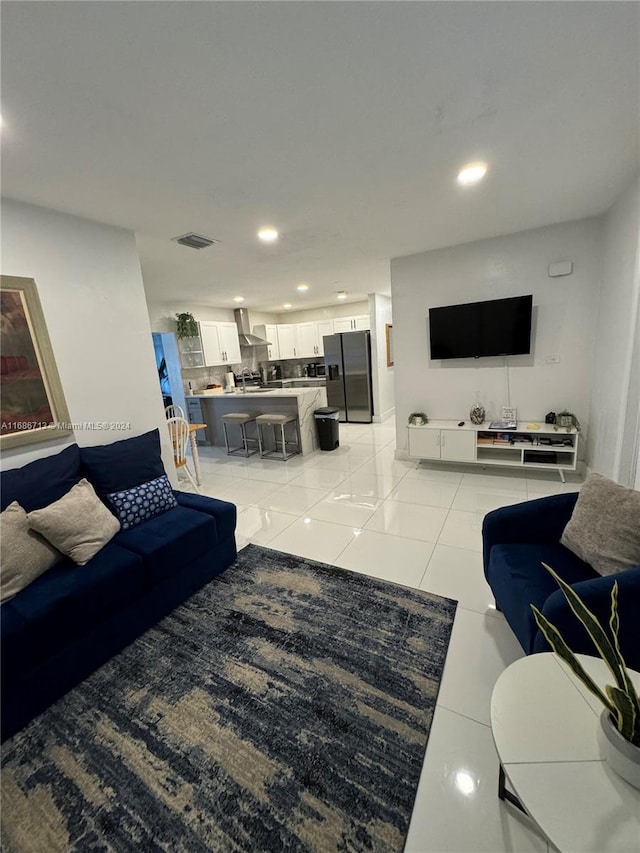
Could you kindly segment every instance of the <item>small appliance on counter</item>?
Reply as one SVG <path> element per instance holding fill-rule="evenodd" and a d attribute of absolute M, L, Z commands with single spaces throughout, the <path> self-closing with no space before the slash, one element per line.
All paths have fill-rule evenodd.
<path fill-rule="evenodd" d="M 317 365 L 314 363 L 310 363 L 306 365 L 307 371 L 307 376 L 311 378 L 315 378 L 317 375 Z"/>
<path fill-rule="evenodd" d="M 236 388 L 249 387 L 259 387 L 262 383 L 260 372 L 252 372 L 247 369 L 244 373 L 244 380 L 243 377 L 243 373 L 235 374 L 234 379 Z"/>

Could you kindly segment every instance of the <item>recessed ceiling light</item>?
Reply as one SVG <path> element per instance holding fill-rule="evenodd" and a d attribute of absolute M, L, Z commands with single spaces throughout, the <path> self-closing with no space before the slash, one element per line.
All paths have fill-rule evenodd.
<path fill-rule="evenodd" d="M 346 291 L 340 291 L 338 292 L 337 292 L 336 296 L 338 300 L 346 300 L 348 295 Z"/>
<path fill-rule="evenodd" d="M 279 235 L 277 230 L 273 228 L 267 227 L 259 230 L 257 235 L 260 240 L 268 243 L 273 242 L 277 240 Z"/>
<path fill-rule="evenodd" d="M 241 303 L 245 301 L 244 297 L 240 296 L 237 296 L 236 298 L 235 296 L 233 301 L 237 303 Z"/>
<path fill-rule="evenodd" d="M 463 186 L 469 186 L 477 183 L 483 179 L 486 174 L 488 168 L 486 163 L 478 162 L 468 164 L 461 169 L 457 177 L 457 182 Z"/>
<path fill-rule="evenodd" d="M 307 291 L 309 289 L 309 285 L 306 283 L 301 283 L 297 286 L 297 290 L 301 292 Z"/>
<path fill-rule="evenodd" d="M 292 308 L 292 304 L 290 303 L 284 303 L 282 307 L 287 310 Z"/>

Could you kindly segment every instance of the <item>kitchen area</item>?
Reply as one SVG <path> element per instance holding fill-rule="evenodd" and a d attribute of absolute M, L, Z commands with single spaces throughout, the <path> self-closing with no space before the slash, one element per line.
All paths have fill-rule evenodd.
<path fill-rule="evenodd" d="M 197 434 L 198 444 L 224 446 L 222 415 L 247 411 L 264 413 L 279 412 L 295 414 L 299 422 L 302 454 L 311 452 L 319 446 L 313 416 L 316 409 L 332 404 L 340 409 L 340 419 L 368 423 L 374 419 L 373 378 L 375 347 L 371 337 L 368 304 L 363 302 L 357 306 L 363 313 L 295 322 L 258 322 L 269 317 L 255 312 L 255 323 L 244 308 L 228 311 L 213 309 L 167 314 L 167 308 L 157 307 L 157 312 L 163 311 L 162 326 L 150 308 L 156 356 L 164 401 L 182 406 L 189 422 L 207 424 Z M 361 344 L 357 362 L 342 361 L 342 341 Z M 325 343 L 330 344 L 331 363 L 326 362 Z M 180 317 L 192 324 L 180 327 Z M 226 317 L 211 320 L 207 316 Z M 331 309 L 318 312 L 327 315 Z"/>

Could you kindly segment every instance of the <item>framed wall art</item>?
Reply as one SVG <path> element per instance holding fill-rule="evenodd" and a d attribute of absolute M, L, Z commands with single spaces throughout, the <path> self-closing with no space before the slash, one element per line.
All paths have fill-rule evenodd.
<path fill-rule="evenodd" d="M 67 436 L 71 434 L 68 412 L 35 282 L 32 278 L 2 276 L 0 283 L 0 422 L 0 449 L 6 449 Z"/>

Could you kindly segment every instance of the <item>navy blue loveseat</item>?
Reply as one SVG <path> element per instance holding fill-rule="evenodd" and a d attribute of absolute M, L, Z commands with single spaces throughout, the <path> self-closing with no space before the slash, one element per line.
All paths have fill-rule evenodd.
<path fill-rule="evenodd" d="M 78 566 L 66 558 L 0 607 L 2 643 L 2 740 L 22 728 L 30 720 L 235 561 L 236 553 L 235 533 L 236 507 L 226 501 L 175 491 L 178 506 L 117 535 L 85 566 Z M 15 500 L 28 512 L 56 501 L 83 477 L 90 481 L 99 495 L 139 485 L 165 473 L 160 454 L 160 434 L 156 431 L 101 447 L 81 448 L 74 444 L 60 453 L 0 474 L 2 511 Z"/>
<path fill-rule="evenodd" d="M 640 671 L 640 565 L 612 575 L 602 577 L 588 564 L 560 544 L 560 539 L 578 498 L 577 492 L 533 500 L 495 510 L 486 515 L 483 524 L 483 550 L 484 572 L 498 605 L 526 654 L 551 650 L 536 625 L 530 605 L 535 604 L 560 631 L 572 651 L 590 655 L 597 654 L 588 634 L 571 611 L 555 580 L 541 565 L 546 562 L 576 591 L 605 626 L 609 623 L 611 589 L 616 579 L 619 587 L 619 636 L 622 653 L 628 666 Z"/>

